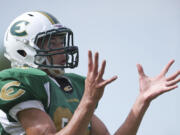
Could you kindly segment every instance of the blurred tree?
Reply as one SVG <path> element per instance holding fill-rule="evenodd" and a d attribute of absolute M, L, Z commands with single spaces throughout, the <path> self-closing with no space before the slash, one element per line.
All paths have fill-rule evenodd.
<path fill-rule="evenodd" d="M 3 43 L 1 43 L 0 50 L 0 71 L 4 69 L 10 68 L 11 66 L 9 61 L 7 61 L 9 60 L 4 57 L 4 50 Z"/>

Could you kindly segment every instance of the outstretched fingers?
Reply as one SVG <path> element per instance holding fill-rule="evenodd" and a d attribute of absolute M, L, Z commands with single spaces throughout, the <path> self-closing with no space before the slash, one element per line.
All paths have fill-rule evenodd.
<path fill-rule="evenodd" d="M 97 51 L 94 56 L 94 62 L 92 56 L 92 52 L 90 51 L 88 51 L 88 76 L 89 74 L 92 78 L 90 79 L 93 79 L 98 82 L 98 86 L 97 87 L 101 88 L 106 86 L 108 84 L 112 82 L 117 79 L 117 76 L 115 76 L 107 80 L 104 80 L 103 77 L 105 70 L 106 65 L 106 61 L 105 60 L 103 61 L 100 69 L 98 73 L 98 68 L 99 64 L 98 66 L 99 60 L 99 54 Z"/>
<path fill-rule="evenodd" d="M 102 63 L 101 68 L 98 74 L 98 78 L 97 76 L 98 80 L 100 80 L 104 77 L 103 76 L 105 70 L 106 64 L 106 63 L 105 59 Z"/>
<path fill-rule="evenodd" d="M 93 70 L 94 75 L 97 75 L 98 71 L 98 67 L 99 59 L 99 54 L 100 53 L 96 52 L 94 57 L 94 61 Z"/>
<path fill-rule="evenodd" d="M 161 73 L 161 75 L 164 75 L 165 77 L 165 75 L 168 71 L 171 66 L 174 62 L 174 60 L 170 60 L 168 64 L 164 67 Z"/>
<path fill-rule="evenodd" d="M 180 78 L 173 80 L 167 82 L 166 85 L 167 86 L 171 86 L 176 85 L 179 81 L 180 83 Z"/>
<path fill-rule="evenodd" d="M 145 75 L 143 68 L 140 64 L 137 64 L 137 69 L 140 77 L 144 77 Z"/>
<path fill-rule="evenodd" d="M 92 53 L 89 49 L 88 54 L 88 73 L 90 73 L 92 71 L 93 67 L 93 61 L 92 57 Z"/>
<path fill-rule="evenodd" d="M 167 81 L 173 80 L 180 74 L 180 70 L 178 71 L 172 75 L 167 78 Z"/>
<path fill-rule="evenodd" d="M 178 85 L 175 85 L 171 86 L 167 87 L 167 88 L 164 92 L 172 90 L 178 87 Z"/>
<path fill-rule="evenodd" d="M 104 87 L 117 79 L 117 76 L 113 76 L 113 77 L 107 80 L 105 80 L 98 85 L 99 89 L 101 87 Z"/>

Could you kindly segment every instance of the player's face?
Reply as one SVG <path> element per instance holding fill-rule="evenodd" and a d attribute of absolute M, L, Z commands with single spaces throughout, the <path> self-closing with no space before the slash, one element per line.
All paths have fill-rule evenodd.
<path fill-rule="evenodd" d="M 65 37 L 64 35 L 55 35 L 54 37 L 53 35 L 49 41 L 49 37 L 47 38 L 45 38 L 43 45 L 44 46 L 39 45 L 43 42 L 41 40 L 40 43 L 38 43 L 39 48 L 46 50 L 51 50 L 56 49 L 60 48 L 59 49 L 64 47 Z M 65 65 L 66 61 L 66 59 L 65 54 L 58 54 L 60 53 L 64 50 L 56 50 L 49 52 L 52 53 L 57 54 L 50 57 L 48 57 L 49 62 L 52 61 L 53 61 L 53 64 L 64 65 Z"/>

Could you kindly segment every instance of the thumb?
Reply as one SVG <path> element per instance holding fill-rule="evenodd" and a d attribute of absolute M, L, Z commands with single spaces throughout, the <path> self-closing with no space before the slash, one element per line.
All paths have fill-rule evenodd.
<path fill-rule="evenodd" d="M 143 68 L 140 64 L 135 65 L 137 66 L 137 69 L 140 77 L 144 77 L 145 75 Z"/>

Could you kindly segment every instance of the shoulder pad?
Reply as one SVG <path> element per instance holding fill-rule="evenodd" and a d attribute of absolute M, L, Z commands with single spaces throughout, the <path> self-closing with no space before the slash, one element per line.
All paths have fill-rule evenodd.
<path fill-rule="evenodd" d="M 79 79 L 77 80 L 81 79 L 79 80 L 85 80 L 86 77 L 73 73 L 65 73 L 64 76 L 69 78 L 72 79 Z"/>
<path fill-rule="evenodd" d="M 47 76 L 47 74 L 43 71 L 38 69 L 26 67 L 20 67 L 16 68 L 11 68 L 4 70 L 0 72 L 0 77 L 1 79 L 4 75 L 6 77 L 11 76 L 12 78 L 12 75 L 15 76 L 13 75 L 18 76 L 23 76 L 21 75 L 26 76 Z"/>
<path fill-rule="evenodd" d="M 0 72 L 0 108 L 2 107 L 5 109 L 11 108 L 14 105 L 20 102 L 20 101 L 33 100 L 38 100 L 40 101 L 46 106 L 48 102 L 47 97 L 47 95 L 45 86 L 48 82 L 49 84 L 49 79 L 48 75 L 44 72 L 38 69 L 32 68 L 9 68 L 11 69 L 7 69 Z M 5 107 L 2 106 L 4 105 Z M 6 100 L 7 98 L 7 102 Z"/>

